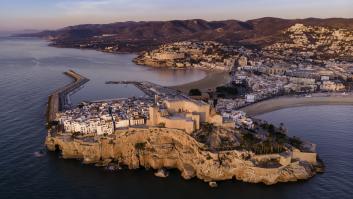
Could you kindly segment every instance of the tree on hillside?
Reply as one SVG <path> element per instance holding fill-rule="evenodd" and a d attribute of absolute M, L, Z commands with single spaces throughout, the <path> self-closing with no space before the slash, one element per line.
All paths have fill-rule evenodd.
<path fill-rule="evenodd" d="M 139 163 L 139 165 L 141 165 L 140 156 L 142 150 L 143 152 L 144 148 L 145 150 L 146 142 L 138 142 L 137 144 L 136 142 L 134 146 L 137 151 L 137 155 Z"/>
<path fill-rule="evenodd" d="M 201 96 L 202 94 L 200 90 L 198 89 L 190 89 L 189 94 L 189 96 Z"/>

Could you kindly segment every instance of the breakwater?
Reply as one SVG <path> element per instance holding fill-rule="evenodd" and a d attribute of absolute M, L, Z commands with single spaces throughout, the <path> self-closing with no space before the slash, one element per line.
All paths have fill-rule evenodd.
<path fill-rule="evenodd" d="M 47 123 L 48 122 L 49 123 L 55 121 L 56 119 L 56 113 L 70 107 L 70 103 L 68 99 L 68 95 L 73 92 L 84 84 L 89 81 L 89 79 L 79 74 L 72 70 L 70 70 L 63 73 L 74 79 L 74 81 L 67 85 L 54 91 L 48 98 Z"/>

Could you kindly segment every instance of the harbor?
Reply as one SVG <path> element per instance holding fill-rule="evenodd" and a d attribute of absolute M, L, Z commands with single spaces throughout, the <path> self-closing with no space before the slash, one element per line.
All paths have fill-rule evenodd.
<path fill-rule="evenodd" d="M 167 87 L 164 87 L 160 85 L 155 84 L 151 82 L 145 81 L 107 81 L 106 84 L 128 84 L 133 85 L 144 93 L 149 97 L 150 97 L 154 98 L 156 95 L 161 96 L 168 96 L 173 97 L 177 96 L 187 98 L 187 96 L 186 96 L 180 92 L 175 90 L 175 89 Z"/>

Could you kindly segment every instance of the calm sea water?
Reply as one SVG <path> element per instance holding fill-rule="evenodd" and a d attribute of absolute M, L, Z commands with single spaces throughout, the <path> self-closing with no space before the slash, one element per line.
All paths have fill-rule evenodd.
<path fill-rule="evenodd" d="M 47 97 L 51 91 L 68 83 L 70 79 L 61 73 L 68 69 L 73 69 L 92 79 L 87 85 L 73 96 L 72 100 L 76 103 L 82 100 L 90 100 L 141 95 L 142 93 L 134 87 L 104 85 L 106 80 L 148 80 L 165 85 L 172 85 L 197 80 L 205 76 L 203 72 L 194 70 L 186 71 L 160 70 L 137 66 L 130 62 L 134 55 L 111 55 L 93 51 L 84 51 L 72 49 L 62 49 L 47 47 L 47 42 L 31 39 L 0 39 L 0 165 L 0 198 L 255 198 L 352 198 L 353 194 L 353 117 L 353 106 L 328 106 L 304 107 L 285 109 L 262 115 L 258 117 L 277 123 L 284 122 L 289 129 L 289 134 L 300 136 L 318 144 L 318 150 L 327 167 L 327 172 L 309 180 L 296 183 L 280 184 L 273 186 L 267 186 L 260 184 L 250 184 L 234 181 L 221 182 L 217 189 L 210 189 L 207 184 L 195 179 L 187 181 L 182 179 L 178 171 L 173 171 L 169 178 L 163 179 L 153 177 L 153 172 L 144 170 L 111 172 L 88 165 L 83 165 L 79 161 L 59 159 L 55 153 L 48 153 L 43 157 L 35 157 L 34 153 L 44 148 L 43 143 L 46 134 L 44 116 Z"/>

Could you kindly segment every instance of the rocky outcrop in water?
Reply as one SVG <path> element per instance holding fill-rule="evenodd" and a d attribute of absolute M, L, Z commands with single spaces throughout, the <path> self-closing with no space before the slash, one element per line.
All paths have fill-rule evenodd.
<path fill-rule="evenodd" d="M 101 163 L 116 162 L 122 165 L 126 165 L 130 169 L 136 169 L 142 167 L 156 169 L 175 168 L 179 170 L 184 179 L 190 179 L 196 177 L 206 182 L 234 179 L 240 180 L 246 182 L 272 184 L 279 182 L 295 181 L 309 178 L 316 174 L 316 163 L 296 158 L 290 152 L 268 156 L 257 156 L 251 152 L 234 150 L 226 151 L 212 152 L 204 145 L 198 142 L 192 137 L 183 131 L 174 129 L 160 128 L 139 129 L 135 129 L 121 130 L 110 136 L 87 136 L 78 138 L 74 138 L 71 134 L 58 134 L 55 136 L 48 135 L 45 143 L 48 149 L 52 151 L 59 149 L 63 158 L 70 158 L 81 159 L 85 163 Z M 281 164 L 276 167 L 267 168 L 260 165 L 259 161 L 273 157 Z"/>

